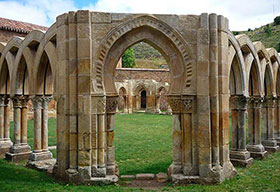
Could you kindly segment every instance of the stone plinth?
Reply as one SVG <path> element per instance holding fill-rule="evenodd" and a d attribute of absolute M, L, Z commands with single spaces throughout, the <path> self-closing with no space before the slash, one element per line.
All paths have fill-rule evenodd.
<path fill-rule="evenodd" d="M 0 141 L 0 158 L 5 158 L 7 152 L 9 152 L 11 147 L 12 147 L 13 144 L 10 139 L 6 140 L 4 139 Z"/>
<path fill-rule="evenodd" d="M 29 145 L 15 145 L 11 147 L 10 152 L 6 153 L 6 159 L 9 161 L 17 162 L 19 161 L 28 160 L 31 154 L 31 149 Z"/>
<path fill-rule="evenodd" d="M 255 159 L 262 159 L 266 158 L 268 154 L 263 145 L 247 145 L 247 149 L 250 153 L 251 157 L 253 157 Z"/>
<path fill-rule="evenodd" d="M 231 150 L 230 153 L 230 160 L 234 166 L 238 166 L 247 167 L 251 166 L 253 163 L 253 158 L 251 158 L 250 151 L 249 153 L 246 149 L 246 151 L 237 151 Z"/>

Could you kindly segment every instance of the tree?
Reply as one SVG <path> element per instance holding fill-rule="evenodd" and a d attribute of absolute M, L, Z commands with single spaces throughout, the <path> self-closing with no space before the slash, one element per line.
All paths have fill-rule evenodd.
<path fill-rule="evenodd" d="M 278 16 L 274 18 L 274 25 L 280 25 L 280 16 Z"/>
<path fill-rule="evenodd" d="M 122 57 L 122 67 L 127 68 L 134 68 L 132 67 L 136 66 L 136 62 L 134 50 L 131 48 L 130 48 L 126 50 Z"/>

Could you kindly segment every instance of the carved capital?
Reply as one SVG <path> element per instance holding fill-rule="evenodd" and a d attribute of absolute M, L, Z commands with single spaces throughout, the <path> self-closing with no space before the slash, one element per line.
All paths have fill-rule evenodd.
<path fill-rule="evenodd" d="M 249 98 L 249 103 L 251 108 L 260 108 L 262 105 L 263 101 L 263 97 L 258 97 L 260 96 L 255 97 L 253 96 Z"/>
<path fill-rule="evenodd" d="M 107 96 L 106 99 L 106 113 L 114 113 L 116 112 L 117 104 L 118 106 L 119 97 L 117 96 Z"/>
<path fill-rule="evenodd" d="M 181 113 L 181 108 L 182 102 L 180 97 L 174 96 L 168 96 L 168 102 L 169 100 L 168 104 L 169 103 L 172 110 L 172 113 Z"/>
<path fill-rule="evenodd" d="M 231 96 L 230 99 L 230 104 L 232 109 L 238 109 L 245 110 L 249 101 L 249 98 L 242 95 L 243 96 Z"/>
<path fill-rule="evenodd" d="M 275 99 L 277 98 L 270 96 L 268 96 L 264 98 L 264 107 L 269 108 L 274 108 L 275 106 Z"/>
<path fill-rule="evenodd" d="M 193 108 L 194 100 L 194 98 L 190 97 L 186 97 L 188 98 L 183 98 L 182 101 L 182 106 L 183 112 L 191 113 Z"/>
<path fill-rule="evenodd" d="M 14 96 L 12 99 L 13 103 L 13 107 L 16 108 L 21 108 L 21 103 L 22 105 L 21 100 L 21 96 Z"/>
<path fill-rule="evenodd" d="M 0 95 L 0 107 L 4 107 L 5 105 L 5 96 L 4 95 Z"/>
<path fill-rule="evenodd" d="M 31 98 L 33 106 L 34 111 L 35 110 L 38 109 L 42 109 L 42 98 L 44 97 L 40 96 L 36 96 L 32 98 Z"/>
<path fill-rule="evenodd" d="M 21 96 L 21 104 L 23 108 L 26 108 L 29 100 L 29 96 Z"/>
<path fill-rule="evenodd" d="M 48 105 L 52 98 L 51 96 L 46 96 L 42 97 L 42 108 L 44 109 L 48 109 Z"/>
<path fill-rule="evenodd" d="M 4 105 L 7 106 L 9 106 L 10 97 L 7 95 L 5 95 Z"/>
<path fill-rule="evenodd" d="M 105 106 L 106 108 L 106 102 L 105 97 L 101 97 L 97 98 L 97 113 L 100 114 L 104 114 L 106 109 Z"/>

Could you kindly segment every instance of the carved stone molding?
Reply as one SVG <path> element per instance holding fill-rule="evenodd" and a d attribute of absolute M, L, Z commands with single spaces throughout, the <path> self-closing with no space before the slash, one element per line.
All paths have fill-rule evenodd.
<path fill-rule="evenodd" d="M 255 96 L 249 98 L 250 109 L 251 108 L 260 108 L 262 106 L 263 102 L 263 97 L 253 97 Z"/>
<path fill-rule="evenodd" d="M 172 96 L 168 96 L 168 103 L 169 103 L 172 110 L 172 113 L 181 113 L 181 108 L 182 102 L 180 97 Z"/>
<path fill-rule="evenodd" d="M 16 108 L 21 108 L 22 106 L 22 101 L 21 96 L 14 96 L 12 99 L 13 103 L 13 107 Z"/>
<path fill-rule="evenodd" d="M 34 96 L 36 97 L 32 97 L 31 99 L 33 107 L 33 109 L 42 109 L 42 96 Z"/>
<path fill-rule="evenodd" d="M 114 113 L 116 112 L 117 104 L 118 106 L 119 97 L 117 96 L 112 96 L 114 97 L 108 96 L 106 98 L 106 113 Z"/>
<path fill-rule="evenodd" d="M 23 109 L 24 108 L 26 108 L 29 100 L 29 96 L 21 96 L 21 101 Z"/>
<path fill-rule="evenodd" d="M 43 98 L 42 96 L 42 108 L 44 109 L 48 109 L 48 105 L 52 98 L 53 97 L 48 96 L 44 96 Z"/>
<path fill-rule="evenodd" d="M 193 108 L 194 100 L 194 98 L 189 97 L 187 98 L 183 98 L 182 101 L 183 106 L 182 104 L 183 113 L 184 112 L 188 112 L 186 113 L 190 112 L 191 113 Z"/>
<path fill-rule="evenodd" d="M 4 107 L 5 105 L 5 99 L 6 99 L 4 95 L 0 95 L 0 107 Z"/>
<path fill-rule="evenodd" d="M 98 97 L 97 100 L 97 113 L 100 114 L 104 114 L 106 109 L 106 102 L 105 97 Z"/>
<path fill-rule="evenodd" d="M 264 98 L 264 106 L 262 107 L 270 108 L 274 108 L 275 106 L 275 102 L 276 98 L 274 97 L 268 97 L 270 96 Z"/>
<path fill-rule="evenodd" d="M 108 53 L 110 49 L 117 40 L 122 36 L 133 29 L 143 26 L 148 26 L 156 29 L 160 31 L 169 38 L 180 52 L 184 60 L 186 74 L 184 86 L 187 88 L 191 86 L 192 73 L 193 73 L 192 65 L 192 61 L 189 54 L 188 46 L 183 37 L 174 29 L 170 26 L 164 22 L 160 20 L 155 17 L 149 16 L 140 16 L 136 18 L 130 19 L 116 27 L 111 31 L 107 35 L 103 41 L 100 47 L 99 52 L 99 56 L 97 62 L 96 72 L 97 82 L 97 88 L 102 89 L 103 87 L 103 67 Z"/>
<path fill-rule="evenodd" d="M 245 110 L 247 107 L 248 101 L 249 103 L 249 98 L 245 96 L 241 95 L 243 96 L 231 96 L 230 99 L 230 105 L 232 109 L 241 109 Z"/>

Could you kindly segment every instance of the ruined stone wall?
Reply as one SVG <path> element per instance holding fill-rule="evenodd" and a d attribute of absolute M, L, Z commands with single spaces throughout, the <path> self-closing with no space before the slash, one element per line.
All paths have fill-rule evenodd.
<path fill-rule="evenodd" d="M 138 69 L 124 68 L 120 69 L 118 68 L 116 69 L 115 80 L 117 82 L 122 82 L 125 80 L 136 80 L 141 79 L 150 80 L 152 79 L 158 82 L 170 82 L 170 77 L 169 70 L 163 69 Z"/>

